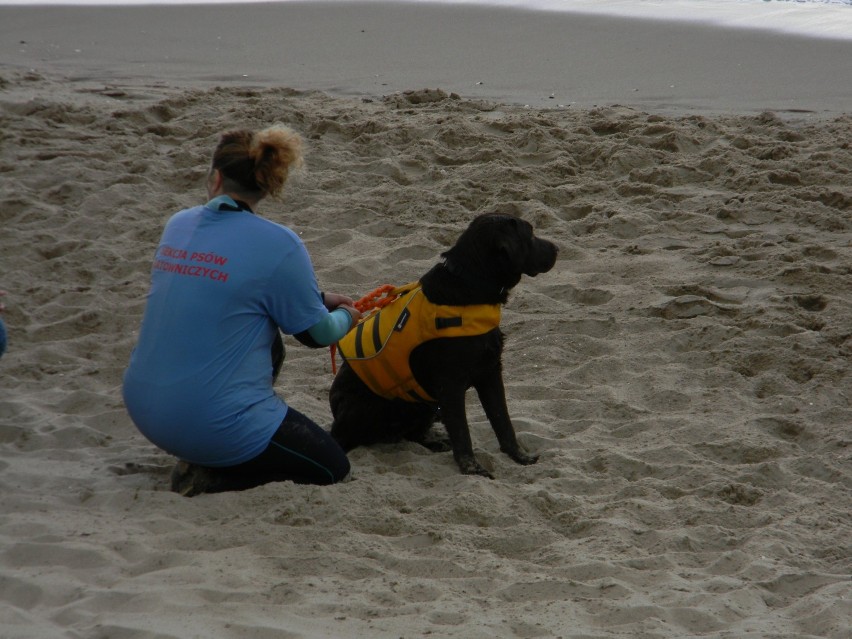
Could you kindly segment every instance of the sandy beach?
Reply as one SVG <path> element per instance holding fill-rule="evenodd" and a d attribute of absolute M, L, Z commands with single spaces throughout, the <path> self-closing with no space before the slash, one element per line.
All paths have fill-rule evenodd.
<path fill-rule="evenodd" d="M 8 351 L 0 360 L 0 638 L 11 639 L 621 638 L 846 639 L 852 626 L 852 375 L 852 99 L 851 41 L 822 40 L 652 22 L 445 7 L 290 5 L 77 9 L 0 7 L 0 289 L 7 290 Z M 278 483 L 243 492 L 183 498 L 167 490 L 173 460 L 138 435 L 121 404 L 120 383 L 141 318 L 152 258 L 163 224 L 173 212 L 201 201 L 209 153 L 223 129 L 285 122 L 303 134 L 308 150 L 305 170 L 293 178 L 283 201 L 264 203 L 260 214 L 295 229 L 307 244 L 323 288 L 359 296 L 383 283 L 407 283 L 427 270 L 478 212 L 503 211 L 521 215 L 562 249 L 552 272 L 520 282 L 504 311 L 506 387 L 518 438 L 541 458 L 534 466 L 518 466 L 502 454 L 473 393 L 467 399 L 476 454 L 497 479 L 459 475 L 451 455 L 408 444 L 355 449 L 353 481 L 327 488 Z M 329 351 L 308 349 L 288 338 L 287 361 L 277 387 L 292 405 L 328 425 Z"/>

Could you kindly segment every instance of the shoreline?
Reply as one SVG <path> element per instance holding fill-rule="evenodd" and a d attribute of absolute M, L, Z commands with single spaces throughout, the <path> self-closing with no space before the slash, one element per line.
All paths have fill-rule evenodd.
<path fill-rule="evenodd" d="M 436 88 L 465 97 L 539 108 L 562 107 L 590 108 L 617 104 L 662 113 L 744 113 L 768 110 L 784 113 L 828 115 L 847 112 L 852 104 L 852 67 L 842 61 L 852 58 L 852 42 L 662 21 L 539 12 L 480 6 L 321 2 L 243 5 L 111 7 L 0 7 L 0 57 L 6 70 L 35 72 L 68 79 L 79 86 L 164 84 L 168 85 L 281 87 L 323 91 L 335 95 L 375 98 L 408 90 Z"/>
<path fill-rule="evenodd" d="M 680 22 L 729 28 L 743 28 L 810 37 L 847 40 L 852 38 L 852 3 L 848 0 L 774 0 L 752 0 L 747 4 L 740 0 L 667 0 L 664 7 L 661 3 L 625 3 L 620 0 L 395 0 L 396 4 L 429 3 L 446 6 L 476 6 L 484 8 L 507 8 L 538 12 L 569 14 L 581 14 L 633 19 L 645 19 Z M 243 4 L 302 2 L 306 0 L 179 0 L 175 2 L 168 0 L 0 0 L 0 6 L 113 6 Z M 333 0 L 335 5 L 366 0 Z"/>

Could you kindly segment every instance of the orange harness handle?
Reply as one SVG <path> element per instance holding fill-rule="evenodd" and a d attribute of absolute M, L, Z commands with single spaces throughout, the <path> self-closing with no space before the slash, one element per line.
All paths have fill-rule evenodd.
<path fill-rule="evenodd" d="M 354 307 L 364 315 L 361 321 L 367 318 L 368 312 L 383 308 L 395 300 L 398 295 L 396 294 L 397 288 L 389 284 L 385 284 L 378 287 L 358 300 L 353 303 Z M 329 345 L 333 375 L 337 373 L 336 358 L 336 344 Z"/>

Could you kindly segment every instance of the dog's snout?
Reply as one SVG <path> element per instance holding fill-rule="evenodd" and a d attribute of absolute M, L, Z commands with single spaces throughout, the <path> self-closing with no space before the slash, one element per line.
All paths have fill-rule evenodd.
<path fill-rule="evenodd" d="M 550 271 L 555 264 L 559 250 L 556 244 L 540 238 L 534 238 L 533 245 L 533 249 L 530 254 L 525 275 L 533 276 Z"/>
<path fill-rule="evenodd" d="M 554 263 L 559 253 L 559 247 L 554 243 L 547 241 L 546 241 L 549 246 L 552 253 L 552 259 Z"/>

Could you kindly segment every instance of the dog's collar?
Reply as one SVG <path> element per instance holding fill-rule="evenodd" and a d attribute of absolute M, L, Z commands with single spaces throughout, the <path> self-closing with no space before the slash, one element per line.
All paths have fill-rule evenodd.
<path fill-rule="evenodd" d="M 506 287 L 501 285 L 497 285 L 494 281 L 474 275 L 453 261 L 449 258 L 445 258 L 443 263 L 448 272 L 459 278 L 464 282 L 474 288 L 485 290 L 496 290 L 498 295 L 503 295 L 506 291 Z"/>

